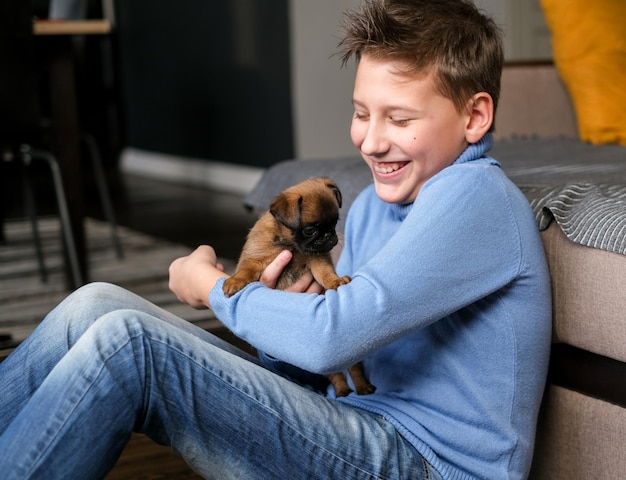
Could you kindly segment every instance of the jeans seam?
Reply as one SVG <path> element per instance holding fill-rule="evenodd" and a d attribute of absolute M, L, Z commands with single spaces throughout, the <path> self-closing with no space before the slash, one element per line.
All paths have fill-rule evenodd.
<path fill-rule="evenodd" d="M 425 459 L 425 458 L 422 457 L 422 461 L 424 473 L 424 480 L 430 480 L 431 476 L 430 475 L 429 466 Z"/>

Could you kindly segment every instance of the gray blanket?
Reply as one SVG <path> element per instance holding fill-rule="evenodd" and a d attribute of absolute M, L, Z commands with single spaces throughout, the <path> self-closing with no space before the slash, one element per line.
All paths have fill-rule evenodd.
<path fill-rule="evenodd" d="M 548 186 L 534 187 L 520 187 L 528 199 L 535 214 L 540 230 L 546 229 L 552 221 L 556 221 L 566 236 L 571 240 L 582 245 L 621 254 L 626 254 L 626 186 L 582 182 L 552 187 Z"/>

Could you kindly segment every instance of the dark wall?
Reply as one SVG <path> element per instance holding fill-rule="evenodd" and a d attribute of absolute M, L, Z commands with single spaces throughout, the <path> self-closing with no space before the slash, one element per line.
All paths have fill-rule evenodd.
<path fill-rule="evenodd" d="M 293 157 L 290 90 L 289 40 L 287 0 L 119 0 L 116 5 L 117 23 L 117 45 L 125 142 L 129 146 L 157 152 L 258 166 L 268 166 L 280 160 Z"/>

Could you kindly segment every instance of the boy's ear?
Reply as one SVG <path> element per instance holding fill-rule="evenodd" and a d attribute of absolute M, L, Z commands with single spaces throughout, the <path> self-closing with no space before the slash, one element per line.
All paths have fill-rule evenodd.
<path fill-rule="evenodd" d="M 489 131 L 494 120 L 494 104 L 491 95 L 485 92 L 478 92 L 468 102 L 468 122 L 466 128 L 466 140 L 470 143 L 476 143 Z"/>

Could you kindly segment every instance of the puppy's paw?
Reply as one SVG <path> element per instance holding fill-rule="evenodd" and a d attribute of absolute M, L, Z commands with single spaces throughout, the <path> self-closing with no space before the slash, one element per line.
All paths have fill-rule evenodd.
<path fill-rule="evenodd" d="M 335 290 L 340 286 L 347 284 L 352 280 L 349 276 L 344 276 L 342 277 L 338 277 L 332 281 L 330 282 L 330 286 L 328 286 L 329 289 L 333 289 Z"/>
<path fill-rule="evenodd" d="M 352 379 L 355 389 L 358 395 L 366 395 L 374 393 L 376 391 L 376 387 L 369 382 L 365 375 L 364 367 L 362 362 L 358 362 L 347 369 Z"/>
<path fill-rule="evenodd" d="M 359 385 L 355 385 L 356 391 L 358 395 L 366 395 L 374 393 L 376 391 L 376 387 L 372 385 L 369 383 Z"/>
<path fill-rule="evenodd" d="M 223 291 L 227 297 L 230 297 L 238 292 L 246 286 L 249 282 L 245 279 L 234 276 L 232 276 L 224 281 L 223 286 Z"/>
<path fill-rule="evenodd" d="M 346 387 L 340 388 L 336 388 L 336 396 L 337 398 L 344 397 L 348 396 L 352 391 L 347 385 Z"/>
<path fill-rule="evenodd" d="M 337 397 L 344 397 L 349 395 L 352 391 L 347 382 L 346 376 L 341 372 L 330 374 L 327 377 L 331 382 L 334 388 Z"/>

